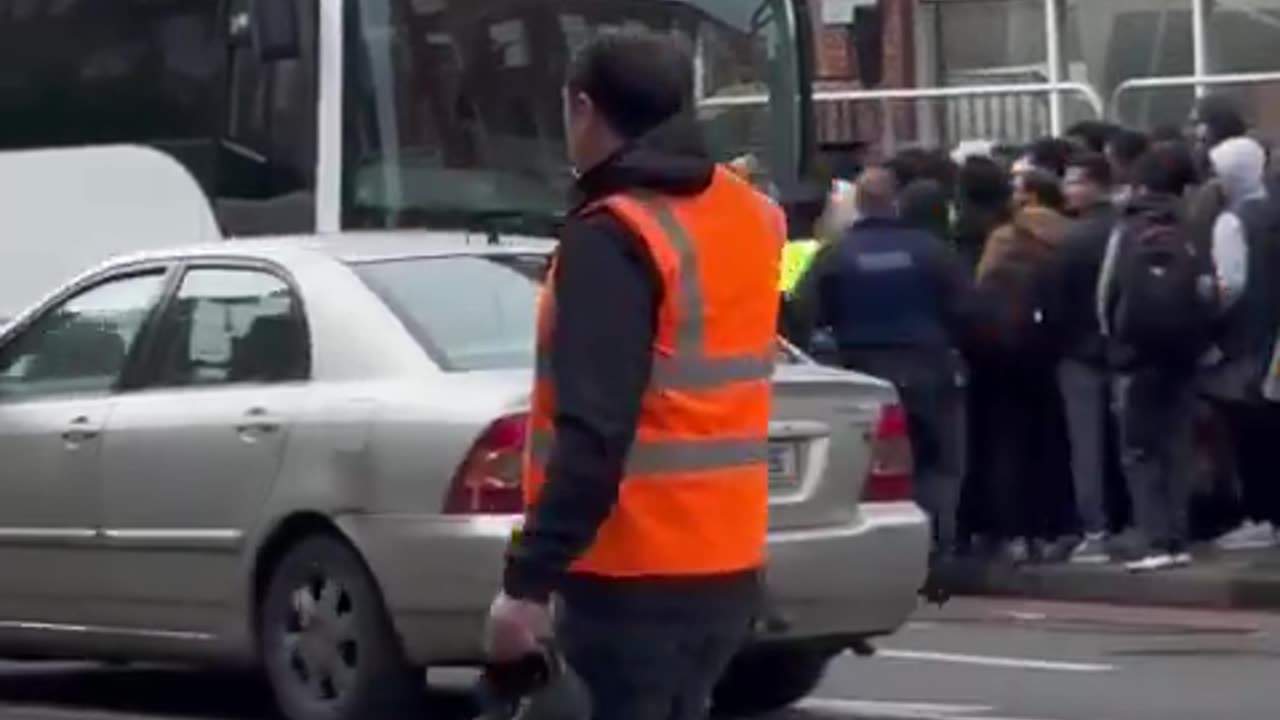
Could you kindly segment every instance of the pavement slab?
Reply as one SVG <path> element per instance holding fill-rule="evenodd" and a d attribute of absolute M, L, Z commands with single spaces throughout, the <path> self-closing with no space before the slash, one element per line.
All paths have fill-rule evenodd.
<path fill-rule="evenodd" d="M 961 562 L 949 575 L 955 592 L 966 595 L 1003 596 L 1145 606 L 1166 606 L 1237 610 L 1280 610 L 1280 550 L 1201 554 L 1193 566 L 1154 573 L 1134 574 L 1117 565 L 1074 565 L 1068 564 L 1034 565 L 1015 568 L 1007 565 Z"/>

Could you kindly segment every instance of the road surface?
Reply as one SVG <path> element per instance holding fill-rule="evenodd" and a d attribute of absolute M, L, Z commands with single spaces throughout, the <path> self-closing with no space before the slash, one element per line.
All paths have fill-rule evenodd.
<path fill-rule="evenodd" d="M 1269 720 L 1280 718 L 1280 616 L 1000 601 L 963 600 L 940 611 L 923 611 L 901 634 L 882 643 L 879 656 L 867 660 L 844 656 L 836 661 L 822 687 L 800 707 L 771 720 Z M 0 666 L 0 720 L 267 720 L 274 717 L 265 690 L 251 679 L 160 669 L 103 668 L 99 666 L 10 664 Z M 433 694 L 440 720 L 465 720 L 459 693 L 447 689 Z"/>

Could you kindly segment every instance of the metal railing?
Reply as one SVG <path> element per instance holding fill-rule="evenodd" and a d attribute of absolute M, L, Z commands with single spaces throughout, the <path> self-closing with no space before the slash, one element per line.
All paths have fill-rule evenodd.
<path fill-rule="evenodd" d="M 1112 91 L 1106 109 L 1106 117 L 1116 121 L 1120 121 L 1119 105 L 1121 98 L 1127 93 L 1142 90 L 1177 89 L 1188 88 L 1196 89 L 1200 88 L 1280 83 L 1280 71 L 1203 75 L 1165 76 L 1134 78 L 1122 82 Z"/>
<path fill-rule="evenodd" d="M 820 136 L 858 136 L 838 139 L 875 140 L 886 153 L 903 144 L 946 144 L 975 137 L 1018 142 L 1051 132 L 1053 126 L 1049 98 L 1068 94 L 1078 98 L 1080 112 L 1099 120 L 1105 111 L 1104 99 L 1091 86 L 1080 83 L 1009 82 L 928 88 L 860 89 L 817 89 L 813 93 Z M 708 110 L 762 106 L 769 102 L 768 96 L 759 93 L 705 98 L 698 102 L 699 109 Z M 935 107 L 902 108 L 898 103 L 938 101 Z M 874 107 L 860 112 L 854 108 L 867 103 Z"/>
<path fill-rule="evenodd" d="M 1021 83 L 925 88 L 815 90 L 812 95 L 815 102 L 843 101 L 908 100 L 941 99 L 1028 94 L 1073 93 L 1081 95 L 1099 118 L 1103 117 L 1105 105 L 1101 95 L 1092 87 L 1084 83 L 1067 82 L 1058 84 L 1044 83 Z M 766 105 L 769 101 L 769 96 L 761 94 L 745 94 L 736 96 L 709 97 L 698 100 L 698 107 L 709 109 Z"/>

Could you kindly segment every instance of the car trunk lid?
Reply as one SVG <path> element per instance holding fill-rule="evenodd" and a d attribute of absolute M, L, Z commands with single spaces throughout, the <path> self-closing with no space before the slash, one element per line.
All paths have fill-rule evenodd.
<path fill-rule="evenodd" d="M 856 517 L 871 463 L 873 435 L 884 407 L 895 400 L 894 390 L 887 383 L 862 375 L 811 364 L 780 365 L 776 371 L 769 445 L 771 511 L 770 522 L 772 529 L 795 529 L 848 523 Z"/>

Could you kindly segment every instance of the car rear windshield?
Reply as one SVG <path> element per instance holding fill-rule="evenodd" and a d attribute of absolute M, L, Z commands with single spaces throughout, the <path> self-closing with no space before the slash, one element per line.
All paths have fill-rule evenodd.
<path fill-rule="evenodd" d="M 409 258 L 352 264 L 354 271 L 386 304 L 437 363 L 447 370 L 464 371 L 532 367 L 535 336 L 535 304 L 546 259 L 540 255 L 490 255 Z"/>
<path fill-rule="evenodd" d="M 535 338 L 537 294 L 547 268 L 548 256 L 543 254 L 487 256 L 450 256 L 353 263 L 354 272 L 379 296 L 437 363 L 447 370 L 462 371 L 532 367 Z M 779 341 L 777 361 L 780 365 L 804 364 L 810 361 L 797 349 L 785 341 Z"/>

